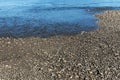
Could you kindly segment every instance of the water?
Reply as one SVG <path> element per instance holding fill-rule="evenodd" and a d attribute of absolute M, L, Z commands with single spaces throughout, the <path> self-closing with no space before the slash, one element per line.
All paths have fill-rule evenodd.
<path fill-rule="evenodd" d="M 3 37 L 11 36 L 16 37 L 29 37 L 33 36 L 46 37 L 57 35 L 71 34 L 78 33 L 81 31 L 86 31 L 95 30 L 98 26 L 96 22 L 97 20 L 97 18 L 93 16 L 97 13 L 99 13 L 102 11 L 114 9 L 119 9 L 120 5 L 120 0 L 99 0 L 101 1 L 93 0 L 52 0 L 19 0 L 21 1 L 15 0 L 9 0 L 3 1 L 5 0 L 0 0 L 0 36 Z"/>

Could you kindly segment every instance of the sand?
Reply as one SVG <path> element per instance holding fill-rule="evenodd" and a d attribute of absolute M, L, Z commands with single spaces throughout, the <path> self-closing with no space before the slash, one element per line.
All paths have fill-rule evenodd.
<path fill-rule="evenodd" d="M 120 78 L 120 11 L 107 11 L 103 13 L 96 16 L 100 19 L 98 23 L 100 27 L 96 31 L 86 32 L 82 32 L 78 34 L 74 35 L 59 36 L 55 36 L 48 38 L 31 37 L 27 38 L 0 38 L 0 80 L 119 80 Z"/>

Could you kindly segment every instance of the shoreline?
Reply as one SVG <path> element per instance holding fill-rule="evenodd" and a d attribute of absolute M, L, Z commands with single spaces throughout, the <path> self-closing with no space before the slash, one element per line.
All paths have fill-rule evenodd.
<path fill-rule="evenodd" d="M 119 75 L 120 69 L 119 65 L 120 63 L 120 22 L 120 11 L 118 10 L 114 10 L 116 11 L 110 10 L 112 11 L 105 11 L 104 13 L 96 15 L 99 19 L 100 19 L 98 23 L 100 27 L 95 31 L 87 32 L 83 32 L 79 34 L 73 35 L 59 36 L 55 36 L 48 38 L 30 37 L 32 38 L 16 38 L 18 39 L 12 38 L 0 38 L 0 79 L 8 80 L 19 80 L 17 79 L 26 80 L 35 80 L 33 79 L 40 80 L 54 80 L 52 79 L 58 80 L 62 79 L 63 80 L 94 80 L 92 79 L 99 80 L 105 80 L 110 79 L 115 80 L 119 80 L 120 74 Z"/>

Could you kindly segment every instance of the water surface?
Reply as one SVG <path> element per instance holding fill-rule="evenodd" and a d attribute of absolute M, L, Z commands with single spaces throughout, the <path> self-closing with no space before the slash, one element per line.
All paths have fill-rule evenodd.
<path fill-rule="evenodd" d="M 71 34 L 78 33 L 82 31 L 86 31 L 95 30 L 98 26 L 96 22 L 97 22 L 97 18 L 93 16 L 97 13 L 100 13 L 101 11 L 110 10 L 119 9 L 120 5 L 120 0 L 99 0 L 101 1 L 93 0 L 19 0 L 21 1 L 15 0 L 9 0 L 3 1 L 5 0 L 0 0 L 0 36 L 4 36 L 4 37 L 8 36 L 19 37 L 29 37 L 34 36 L 45 37 L 57 35 Z"/>

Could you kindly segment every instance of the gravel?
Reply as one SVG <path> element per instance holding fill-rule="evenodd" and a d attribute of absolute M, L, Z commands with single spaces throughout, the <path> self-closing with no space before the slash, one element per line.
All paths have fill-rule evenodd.
<path fill-rule="evenodd" d="M 7 38 L 1 37 L 0 40 L 0 80 L 119 80 L 120 78 L 120 11 L 118 10 L 114 11 L 107 11 L 101 14 L 95 15 L 100 19 L 98 23 L 100 27 L 95 31 L 87 32 L 82 32 L 76 35 L 55 36 L 48 38 L 33 37 L 25 38 Z"/>

